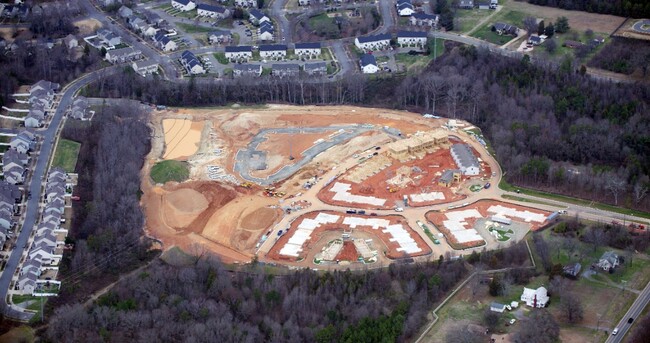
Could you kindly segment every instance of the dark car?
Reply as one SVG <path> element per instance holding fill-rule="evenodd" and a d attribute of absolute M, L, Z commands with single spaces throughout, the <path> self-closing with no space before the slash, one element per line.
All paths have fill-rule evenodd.
<path fill-rule="evenodd" d="M 633 321 L 635 319 L 631 317 L 628 319 L 628 323 L 630 323 L 630 325 Z"/>

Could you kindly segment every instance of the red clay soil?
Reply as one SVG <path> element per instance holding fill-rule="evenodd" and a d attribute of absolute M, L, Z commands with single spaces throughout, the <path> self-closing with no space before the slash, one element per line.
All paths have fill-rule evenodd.
<path fill-rule="evenodd" d="M 442 192 L 446 199 L 423 202 L 411 202 L 409 197 L 409 206 L 419 207 L 452 202 L 464 199 L 466 196 L 461 194 L 455 195 L 450 187 L 439 186 L 437 173 L 442 174 L 445 170 L 458 168 L 450 154 L 449 149 L 440 149 L 422 158 L 402 163 L 398 160 L 392 160 L 393 164 L 389 167 L 374 175 L 359 184 L 344 180 L 344 176 L 338 178 L 319 191 L 318 198 L 325 203 L 334 205 L 368 209 L 389 209 L 394 207 L 396 202 L 402 201 L 405 195 L 435 192 Z M 372 196 L 388 200 L 380 207 L 368 204 L 349 203 L 332 199 L 335 194 L 331 189 L 337 181 L 351 184 L 350 192 L 355 195 Z M 405 166 L 409 168 L 417 167 L 421 169 L 422 173 L 411 172 L 410 178 L 421 176 L 420 180 L 415 180 L 392 194 L 389 190 L 390 187 L 396 188 L 386 181 L 395 176 L 398 169 Z M 468 179 L 464 176 L 461 183 Z"/>
<path fill-rule="evenodd" d="M 530 212 L 542 214 L 549 216 L 551 212 L 529 207 L 502 202 L 494 200 L 481 200 L 474 203 L 451 211 L 458 210 L 476 209 L 481 214 L 483 218 L 489 218 L 492 214 L 487 211 L 490 206 L 501 205 L 505 207 L 514 208 L 521 211 L 526 210 Z M 444 212 L 430 211 L 426 213 L 426 219 L 436 225 L 441 232 L 443 232 L 448 240 L 457 245 L 465 247 L 474 247 L 480 242 L 482 245 L 483 241 L 469 242 L 459 244 L 445 227 L 442 223 L 448 219 Z M 531 226 L 531 231 L 535 231 L 546 224 L 547 220 L 543 223 L 533 222 L 525 223 Z M 467 218 L 465 221 L 469 224 L 465 227 L 468 229 L 473 228 L 478 218 Z M 514 221 L 523 223 L 520 218 L 510 217 L 506 216 Z"/>
<path fill-rule="evenodd" d="M 289 232 L 280 237 L 266 256 L 269 259 L 280 261 L 294 261 L 298 259 L 304 259 L 315 246 L 324 232 L 329 231 L 338 231 L 342 234 L 344 229 L 349 230 L 351 229 L 342 223 L 345 217 L 352 217 L 369 218 L 371 216 L 346 214 L 340 212 L 330 211 L 323 211 L 321 212 L 340 216 L 337 223 L 322 225 L 312 231 L 310 238 L 303 245 L 299 258 L 280 255 L 280 251 L 297 230 L 298 225 L 306 218 L 313 219 L 322 211 L 315 211 L 304 214 L 293 221 L 290 227 Z M 403 252 L 396 250 L 400 247 L 398 243 L 390 241 L 393 237 L 379 229 L 375 230 L 368 226 L 358 226 L 352 231 L 359 230 L 377 237 L 384 247 L 386 257 L 393 259 L 426 255 L 430 254 L 431 250 L 424 240 L 408 225 L 407 221 L 404 217 L 397 215 L 391 215 L 389 216 L 374 216 L 370 218 L 379 218 L 389 220 L 389 225 L 396 224 L 401 224 L 414 240 L 422 251 L 418 253 L 409 255 Z"/>
<path fill-rule="evenodd" d="M 343 247 L 335 259 L 339 261 L 357 261 L 359 255 L 353 242 L 348 240 L 347 240 L 343 242 Z"/>

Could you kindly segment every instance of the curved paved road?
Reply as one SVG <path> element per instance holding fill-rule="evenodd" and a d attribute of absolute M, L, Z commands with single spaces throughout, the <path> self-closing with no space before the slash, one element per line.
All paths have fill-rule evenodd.
<path fill-rule="evenodd" d="M 39 216 L 39 203 L 41 199 L 41 191 L 52 151 L 54 141 L 56 137 L 65 112 L 72 102 L 73 95 L 81 88 L 88 84 L 97 80 L 101 77 L 119 70 L 118 65 L 87 74 L 69 84 L 63 91 L 58 107 L 47 129 L 38 132 L 43 140 L 34 167 L 30 184 L 26 187 L 34 196 L 26 202 L 25 219 L 14 248 L 8 260 L 4 270 L 0 275 L 0 290 L 1 304 L 5 309 L 5 316 L 22 320 L 29 320 L 33 314 L 20 311 L 13 308 L 7 307 L 6 299 L 10 284 L 22 257 L 33 228 Z"/>

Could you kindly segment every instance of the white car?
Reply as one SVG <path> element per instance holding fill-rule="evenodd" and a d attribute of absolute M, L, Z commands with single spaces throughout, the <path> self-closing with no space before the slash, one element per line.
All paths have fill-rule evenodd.
<path fill-rule="evenodd" d="M 403 212 L 404 210 L 404 209 L 400 207 L 396 207 L 394 210 L 396 211 L 394 212 Z"/>
<path fill-rule="evenodd" d="M 618 331 L 619 333 L 619 328 L 617 327 L 612 331 L 612 335 L 617 335 Z"/>
<path fill-rule="evenodd" d="M 509 323 L 511 325 L 512 325 L 516 322 L 516 318 L 515 320 L 514 318 L 510 320 Z"/>

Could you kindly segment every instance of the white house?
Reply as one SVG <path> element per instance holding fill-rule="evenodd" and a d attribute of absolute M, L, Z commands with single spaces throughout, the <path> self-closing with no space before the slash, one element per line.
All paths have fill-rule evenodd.
<path fill-rule="evenodd" d="M 34 148 L 36 142 L 36 138 L 34 132 L 30 130 L 23 130 L 11 139 L 10 144 L 10 148 L 14 149 L 20 153 L 26 153 Z"/>
<path fill-rule="evenodd" d="M 400 47 L 411 47 L 411 46 L 423 48 L 427 45 L 427 32 L 421 31 L 399 31 L 397 35 L 397 42 Z"/>
<path fill-rule="evenodd" d="M 399 15 L 400 16 L 410 16 L 415 13 L 413 3 L 412 5 L 411 0 L 398 0 L 396 4 L 396 8 Z"/>
<path fill-rule="evenodd" d="M 270 18 L 268 17 L 258 9 L 251 9 L 249 13 L 249 20 L 252 24 L 256 25 L 260 25 L 262 23 L 266 21 L 270 21 Z"/>
<path fill-rule="evenodd" d="M 154 41 L 156 42 L 158 46 L 161 50 L 166 52 L 173 51 L 177 49 L 177 45 L 174 41 L 170 39 L 162 32 L 158 32 L 154 37 Z"/>
<path fill-rule="evenodd" d="M 378 35 L 374 35 L 359 37 L 355 38 L 355 46 L 359 49 L 365 51 L 369 51 L 387 49 L 390 45 L 390 41 L 391 37 L 390 34 L 380 34 Z"/>
<path fill-rule="evenodd" d="M 225 57 L 231 61 L 246 61 L 252 58 L 252 46 L 225 46 Z"/>
<path fill-rule="evenodd" d="M 506 309 L 506 305 L 494 302 L 492 304 L 491 302 L 490 309 L 491 311 L 499 313 L 503 313 L 505 310 Z"/>
<path fill-rule="evenodd" d="M 266 21 L 259 25 L 260 26 L 258 30 L 258 39 L 264 41 L 268 41 L 273 40 L 274 34 L 274 28 L 271 22 L 270 21 Z"/>
<path fill-rule="evenodd" d="M 314 43 L 295 43 L 295 53 L 298 57 L 315 58 L 321 55 L 321 43 L 316 42 Z"/>
<path fill-rule="evenodd" d="M 530 307 L 538 308 L 542 308 L 546 306 L 549 301 L 549 299 L 546 288 L 542 286 L 536 289 L 531 289 L 524 287 L 523 293 L 520 300 Z"/>
<path fill-rule="evenodd" d="M 144 77 L 150 74 L 152 74 L 158 71 L 159 65 L 158 63 L 152 60 L 148 60 L 144 61 L 137 61 L 132 63 L 132 67 L 135 72 Z"/>
<path fill-rule="evenodd" d="M 26 294 L 31 295 L 36 289 L 36 280 L 38 279 L 38 275 L 32 271 L 21 275 L 16 283 L 16 289 L 22 292 L 22 294 Z"/>
<path fill-rule="evenodd" d="M 113 47 L 117 45 L 121 44 L 121 37 L 117 35 L 111 31 L 106 29 L 102 29 L 102 30 L 97 31 L 97 37 L 101 39 L 105 45 L 106 44 L 109 47 Z"/>
<path fill-rule="evenodd" d="M 276 60 L 285 59 L 287 51 L 287 45 L 277 44 L 275 45 L 263 45 L 259 46 L 260 57 L 264 59 L 272 59 Z"/>
<path fill-rule="evenodd" d="M 212 44 L 219 44 L 230 43 L 232 40 L 232 36 L 231 32 L 224 30 L 217 30 L 208 34 L 208 41 Z"/>
<path fill-rule="evenodd" d="M 327 66 L 326 62 L 322 61 L 319 62 L 307 63 L 302 67 L 307 75 L 323 75 L 327 73 Z"/>
<path fill-rule="evenodd" d="M 205 4 L 199 4 L 197 7 L 197 15 L 205 17 L 216 18 L 220 19 L 227 18 L 230 14 L 229 10 L 224 7 L 220 6 L 216 6 Z"/>
<path fill-rule="evenodd" d="M 171 0 L 171 4 L 173 8 L 177 9 L 184 12 L 186 11 L 190 11 L 196 8 L 196 4 L 194 1 L 190 0 Z"/>
<path fill-rule="evenodd" d="M 362 54 L 360 61 L 360 65 L 361 69 L 364 74 L 371 74 L 376 73 L 380 70 L 377 64 L 375 56 L 370 54 L 364 54 L 363 56 Z"/>
<path fill-rule="evenodd" d="M 425 26 L 436 27 L 438 23 L 439 19 L 439 15 L 434 15 L 423 13 L 414 13 L 410 18 L 410 24 L 416 26 Z"/>
<path fill-rule="evenodd" d="M 194 75 L 199 74 L 203 74 L 206 72 L 202 65 L 196 56 L 191 52 L 186 50 L 182 54 L 180 60 L 181 63 L 185 68 L 188 73 Z"/>
<path fill-rule="evenodd" d="M 246 76 L 252 76 L 257 77 L 261 76 L 262 72 L 262 66 L 259 64 L 249 64 L 245 63 L 243 64 L 236 64 L 233 69 L 233 75 L 237 77 Z"/>
<path fill-rule="evenodd" d="M 451 151 L 452 157 L 463 175 L 467 175 L 472 176 L 480 174 L 480 166 L 477 157 L 473 153 L 469 145 L 465 144 L 452 144 Z"/>
<path fill-rule="evenodd" d="M 38 244 L 33 244 L 28 256 L 33 259 L 37 258 L 41 260 L 43 264 L 50 265 L 58 265 L 62 257 L 62 255 L 56 253 L 54 247 L 49 246 L 44 242 Z"/>
<path fill-rule="evenodd" d="M 599 267 L 605 271 L 609 271 L 610 269 L 615 268 L 619 265 L 619 259 L 617 254 L 613 251 L 608 251 L 603 254 L 599 260 L 598 264 L 598 268 Z"/>
<path fill-rule="evenodd" d="M 299 75 L 300 71 L 300 65 L 293 63 L 287 63 L 285 64 L 273 64 L 272 67 L 272 75 L 281 77 L 290 76 L 295 76 Z"/>
<path fill-rule="evenodd" d="M 133 47 L 128 47 L 126 48 L 116 49 L 107 51 L 105 58 L 108 62 L 115 64 L 116 63 L 121 63 L 140 59 L 142 57 L 142 53 L 140 50 Z"/>
<path fill-rule="evenodd" d="M 255 0 L 235 0 L 235 5 L 240 7 L 251 8 L 249 7 L 254 7 L 257 5 L 257 1 Z"/>

